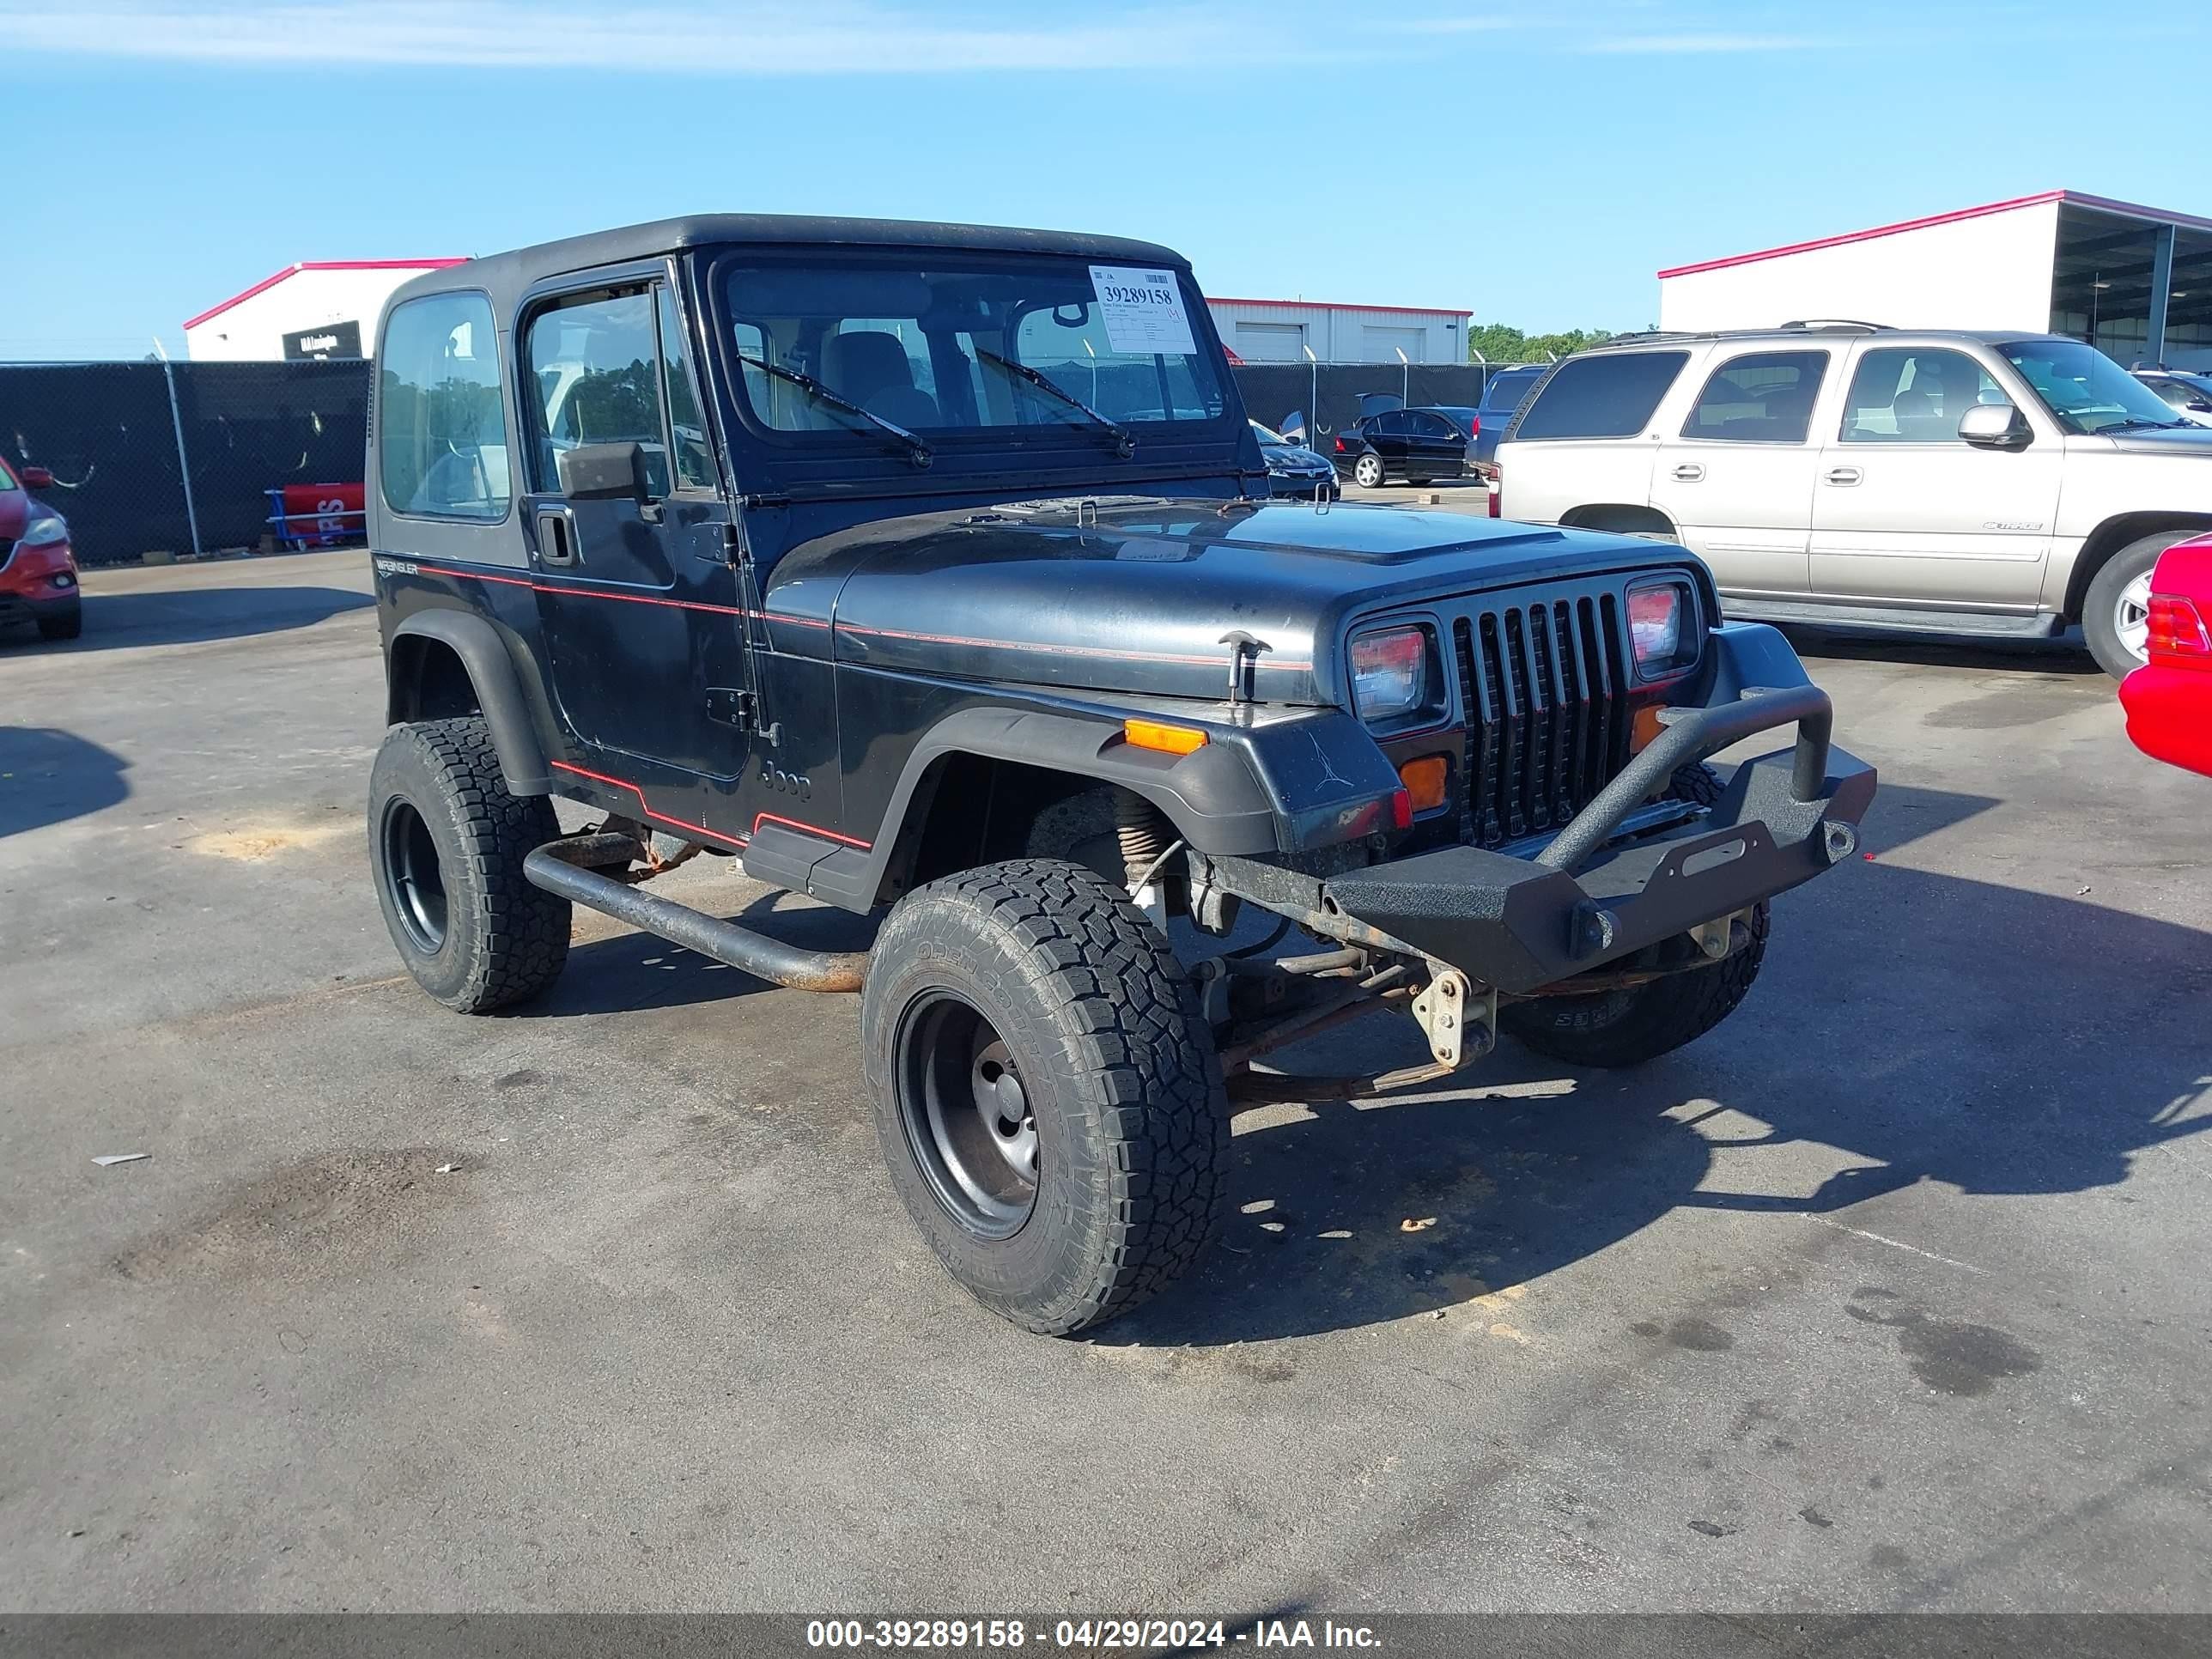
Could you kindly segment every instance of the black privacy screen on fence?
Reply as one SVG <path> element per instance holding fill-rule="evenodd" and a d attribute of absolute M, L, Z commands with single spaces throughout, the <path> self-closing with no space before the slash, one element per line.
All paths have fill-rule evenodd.
<path fill-rule="evenodd" d="M 15 462 L 49 467 L 57 483 L 46 497 L 68 518 L 77 556 L 88 565 L 138 562 L 148 550 L 191 551 L 195 542 L 179 467 L 179 428 L 202 551 L 257 548 L 270 528 L 269 489 L 289 484 L 356 483 L 363 480 L 368 363 L 362 361 L 174 363 L 175 418 L 173 422 L 169 386 L 161 362 L 0 366 L 0 451 Z M 1485 371 L 1477 365 L 1243 365 L 1234 373 L 1249 415 L 1274 428 L 1299 413 L 1309 434 L 1326 441 L 1359 416 L 1363 396 L 1406 397 L 1411 404 L 1477 404 Z M 1097 395 L 1109 412 L 1139 409 L 1140 387 L 1115 384 L 1102 373 Z M 1060 377 L 1080 397 L 1091 391 L 1085 368 Z"/>
<path fill-rule="evenodd" d="M 173 367 L 176 420 L 160 362 L 0 366 L 0 448 L 12 461 L 50 468 L 56 485 L 41 495 L 69 519 L 73 547 L 84 564 L 137 562 L 148 550 L 190 551 L 195 544 L 179 466 L 179 425 L 202 550 L 258 547 L 271 511 L 266 490 L 286 484 L 356 483 L 362 479 L 368 363 L 342 362 L 176 363 Z"/>

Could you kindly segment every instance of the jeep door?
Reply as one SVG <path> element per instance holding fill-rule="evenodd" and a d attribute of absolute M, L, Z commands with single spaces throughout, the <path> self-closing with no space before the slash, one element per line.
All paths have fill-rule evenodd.
<path fill-rule="evenodd" d="M 1809 586 L 1813 502 L 1820 446 L 1809 439 L 1814 411 L 1827 383 L 1832 354 L 1826 349 L 1749 351 L 1717 358 L 1676 431 L 1662 441 L 1651 477 L 1650 501 L 1674 523 L 1683 543 L 1707 561 L 1724 596 L 1803 598 Z"/>
<path fill-rule="evenodd" d="M 526 519 L 532 538 L 532 568 L 562 720 L 581 741 L 613 756 L 638 757 L 704 779 L 727 780 L 742 770 L 744 748 L 735 694 L 745 684 L 743 614 L 725 538 L 727 520 L 675 302 L 658 271 L 648 279 L 611 282 L 602 273 L 589 288 L 541 295 L 529 302 L 515 335 L 528 459 Z M 637 769 L 609 767 L 634 784 Z"/>
<path fill-rule="evenodd" d="M 1812 597 L 1851 603 L 2033 612 L 2037 607 L 2056 526 L 2063 445 L 2045 412 L 1995 365 L 1955 347 L 1860 344 L 1854 348 L 1841 417 L 1822 447 L 1815 485 L 1810 571 Z M 2023 449 L 2004 451 L 1971 447 L 1958 437 L 1960 418 L 1977 404 L 2011 404 L 2027 414 L 2034 439 Z"/>

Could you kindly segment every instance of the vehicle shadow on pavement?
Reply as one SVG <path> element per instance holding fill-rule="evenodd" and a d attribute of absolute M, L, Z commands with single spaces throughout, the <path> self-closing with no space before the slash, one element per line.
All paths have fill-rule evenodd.
<path fill-rule="evenodd" d="M 112 593 L 87 592 L 83 600 L 83 631 L 78 640 L 41 643 L 33 633 L 26 641 L 28 651 L 56 654 L 246 637 L 313 625 L 334 615 L 373 606 L 374 596 L 336 587 L 283 586 L 179 589 Z"/>
<path fill-rule="evenodd" d="M 125 774 L 131 763 L 106 748 L 68 732 L 49 727 L 0 726 L 0 838 L 96 812 L 126 799 L 131 791 Z"/>
<path fill-rule="evenodd" d="M 1462 1088 L 1361 1106 L 1275 1109 L 1242 1121 L 1233 1146 L 1230 1215 L 1219 1243 L 1188 1287 L 1099 1334 L 1101 1343 L 1217 1345 L 1350 1329 L 1445 1308 L 1510 1326 L 1516 1288 L 1605 1249 L 1680 1208 L 1847 1218 L 1851 1206 L 1921 1184 L 1943 1195 L 2068 1194 L 2125 1184 L 2138 1157 L 2212 1128 L 2212 941 L 2199 931 L 2078 901 L 1874 862 L 1838 894 L 1783 899 L 1765 971 L 1743 1009 L 1712 1034 L 1636 1072 L 1576 1072 L 1507 1042 Z M 1376 1020 L 1397 1060 L 1418 1060 L 1418 1036 Z"/>
<path fill-rule="evenodd" d="M 542 998 L 506 1011 L 502 1017 L 521 1018 L 559 1018 L 684 1006 L 747 996 L 778 988 L 769 982 L 652 934 L 627 933 L 572 945 L 568 967 L 551 991 Z M 786 894 L 763 894 L 729 920 L 766 936 L 809 951 L 863 951 L 871 945 L 879 919 L 861 916 L 826 906 L 797 902 L 778 908 Z"/>
<path fill-rule="evenodd" d="M 2069 640 L 2001 639 L 1861 634 L 1830 631 L 1813 625 L 1785 623 L 1780 629 L 1802 658 L 1811 664 L 1823 659 L 2039 674 L 2060 680 L 2112 681 L 2077 636 Z"/>

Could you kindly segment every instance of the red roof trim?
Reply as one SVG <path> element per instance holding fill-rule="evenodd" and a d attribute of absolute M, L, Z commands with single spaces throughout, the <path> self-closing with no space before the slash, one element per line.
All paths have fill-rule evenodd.
<path fill-rule="evenodd" d="M 188 331 L 253 297 L 302 270 L 378 270 L 392 269 L 419 270 L 443 269 L 465 262 L 458 257 L 440 258 L 319 261 L 297 262 L 187 320 L 181 325 Z"/>
<path fill-rule="evenodd" d="M 1656 274 L 1662 280 L 1876 239 L 1897 234 L 1981 217 L 2022 208 L 2069 199 L 2069 191 L 2052 191 L 1782 246 L 1662 270 Z M 2092 198 L 2074 198 L 2087 202 Z"/>
<path fill-rule="evenodd" d="M 1266 306 L 1302 309 L 1361 311 L 1410 314 L 1452 316 L 1465 319 L 1474 314 L 1469 311 L 1452 308 L 1364 304 L 1342 304 L 1292 300 L 1238 298 L 1207 295 L 1208 304 Z"/>

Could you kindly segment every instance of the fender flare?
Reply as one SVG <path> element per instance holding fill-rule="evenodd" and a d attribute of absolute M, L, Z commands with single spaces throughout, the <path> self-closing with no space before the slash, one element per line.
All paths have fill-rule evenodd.
<path fill-rule="evenodd" d="M 879 892 L 895 850 L 913 822 L 916 798 L 938 761 L 959 754 L 1020 763 L 1127 789 L 1157 806 L 1194 850 L 1217 856 L 1260 857 L 1298 852 L 1388 828 L 1400 779 L 1364 726 L 1339 710 L 1315 709 L 1308 718 L 1268 726 L 1232 727 L 1200 717 L 1189 722 L 1209 731 L 1209 743 L 1189 755 L 1176 756 L 1127 744 L 1119 714 L 992 707 L 959 710 L 930 729 L 911 750 L 890 802 L 866 884 Z"/>
<path fill-rule="evenodd" d="M 412 636 L 433 639 L 452 649 L 463 665 L 489 732 L 509 793 L 519 797 L 553 793 L 550 767 L 532 721 L 516 665 L 499 632 L 486 619 L 471 612 L 440 608 L 415 611 L 392 629 L 392 640 Z"/>

